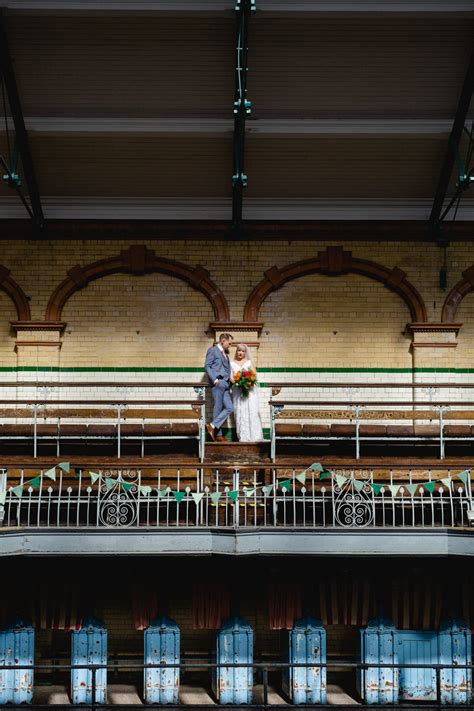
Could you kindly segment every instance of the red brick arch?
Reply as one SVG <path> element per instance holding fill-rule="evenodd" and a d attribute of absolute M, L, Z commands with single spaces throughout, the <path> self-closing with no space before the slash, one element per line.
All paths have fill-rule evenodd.
<path fill-rule="evenodd" d="M 0 289 L 8 295 L 15 305 L 18 321 L 29 321 L 31 318 L 30 306 L 27 297 L 19 285 L 10 277 L 10 271 L 4 266 L 0 264 Z"/>
<path fill-rule="evenodd" d="M 442 314 L 441 318 L 443 322 L 454 322 L 456 314 L 461 302 L 467 294 L 474 290 L 474 264 L 462 273 L 462 279 L 456 283 L 447 296 L 443 305 Z"/>
<path fill-rule="evenodd" d="M 281 269 L 275 266 L 266 271 L 262 280 L 253 290 L 246 303 L 244 311 L 244 321 L 258 321 L 261 305 L 270 293 L 280 288 L 286 283 L 295 279 L 312 274 L 321 274 L 329 276 L 339 276 L 345 274 L 357 274 L 382 283 L 385 287 L 399 295 L 403 300 L 409 309 L 412 321 L 417 322 L 427 322 L 426 308 L 421 296 L 416 289 L 406 278 L 405 272 L 396 267 L 390 269 L 374 262 L 353 257 L 351 252 L 344 250 L 340 247 L 328 247 L 325 252 L 318 252 L 318 257 L 289 264 Z"/>
<path fill-rule="evenodd" d="M 84 267 L 77 265 L 68 271 L 66 279 L 57 287 L 51 296 L 46 309 L 45 320 L 50 321 L 61 321 L 63 307 L 72 295 L 85 287 L 92 281 L 117 273 L 130 273 L 138 276 L 150 273 L 162 273 L 184 281 L 205 295 L 214 310 L 214 316 L 217 321 L 225 321 L 229 319 L 229 311 L 226 299 L 215 283 L 211 280 L 208 272 L 202 266 L 190 267 L 180 262 L 163 258 L 156 256 L 155 252 L 141 245 L 136 245 L 122 251 L 119 255 L 94 262 Z"/>

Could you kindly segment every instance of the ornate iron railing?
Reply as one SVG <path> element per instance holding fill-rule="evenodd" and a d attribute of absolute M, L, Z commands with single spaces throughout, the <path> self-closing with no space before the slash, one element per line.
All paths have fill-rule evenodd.
<path fill-rule="evenodd" d="M 45 528 L 49 527 L 138 528 L 201 527 L 210 528 L 298 528 L 309 529 L 340 528 L 398 528 L 402 529 L 448 527 L 462 528 L 469 526 L 474 517 L 470 472 L 440 468 L 425 469 L 401 467 L 347 468 L 313 465 L 306 469 L 284 466 L 253 467 L 169 465 L 153 470 L 136 467 L 107 469 L 93 467 L 72 469 L 68 474 L 59 468 L 52 473 L 42 470 L 33 477 L 24 469 L 1 470 L 0 475 L 0 519 L 5 527 Z"/>

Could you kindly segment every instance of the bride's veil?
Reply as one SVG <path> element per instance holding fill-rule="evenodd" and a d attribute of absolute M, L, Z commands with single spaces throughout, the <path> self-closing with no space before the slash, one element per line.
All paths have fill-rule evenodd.
<path fill-rule="evenodd" d="M 251 364 L 252 368 L 254 368 L 254 364 L 252 356 L 251 350 L 246 344 L 240 343 L 236 345 L 236 350 L 241 349 L 245 350 L 245 360 L 249 360 Z"/>

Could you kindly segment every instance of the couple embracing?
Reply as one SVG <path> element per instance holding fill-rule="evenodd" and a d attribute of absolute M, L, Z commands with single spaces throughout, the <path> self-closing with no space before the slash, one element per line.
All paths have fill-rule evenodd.
<path fill-rule="evenodd" d="M 256 372 L 252 362 L 249 348 L 243 344 L 237 344 L 234 360 L 230 359 L 229 351 L 233 338 L 230 334 L 224 333 L 220 335 L 218 344 L 210 348 L 207 352 L 205 362 L 205 369 L 211 385 L 214 405 L 212 422 L 206 426 L 208 432 L 213 441 L 228 442 L 222 434 L 222 426 L 230 415 L 234 412 L 238 440 L 245 442 L 254 442 L 261 441 L 263 437 L 256 384 Z"/>

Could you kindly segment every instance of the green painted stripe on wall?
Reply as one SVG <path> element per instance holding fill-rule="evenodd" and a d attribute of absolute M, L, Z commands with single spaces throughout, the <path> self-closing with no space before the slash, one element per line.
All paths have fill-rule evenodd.
<path fill-rule="evenodd" d="M 303 368 L 297 367 L 261 367 L 259 373 L 446 373 L 467 374 L 474 373 L 474 368 L 357 368 L 335 367 Z M 179 373 L 203 373 L 203 368 L 197 367 L 70 367 L 24 366 L 12 367 L 0 366 L 0 372 L 101 372 L 158 373 L 170 372 Z"/>

